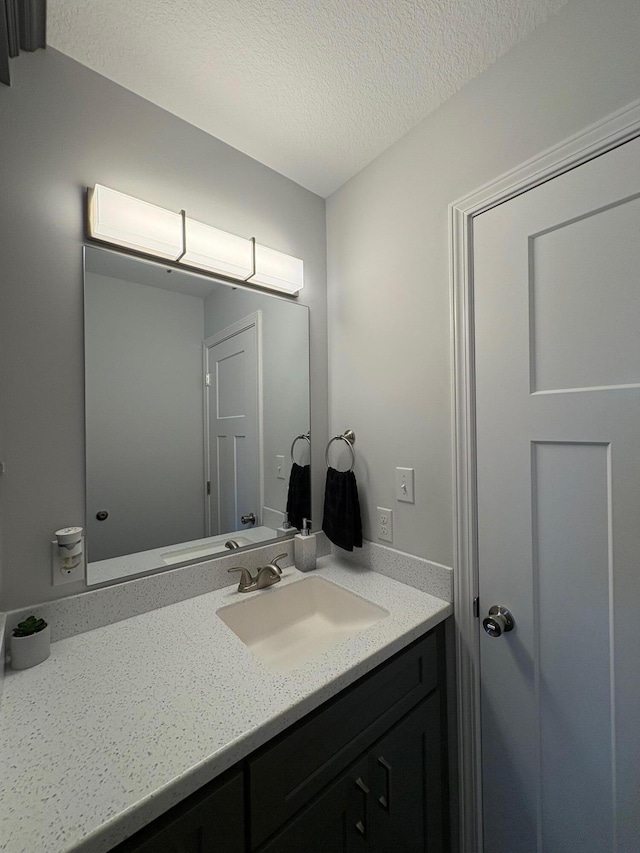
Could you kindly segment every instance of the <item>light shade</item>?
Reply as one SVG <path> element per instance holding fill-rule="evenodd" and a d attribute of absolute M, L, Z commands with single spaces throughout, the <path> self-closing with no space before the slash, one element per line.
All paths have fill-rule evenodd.
<path fill-rule="evenodd" d="M 186 217 L 186 252 L 180 262 L 212 272 L 245 280 L 253 271 L 253 256 L 252 241 L 226 232 Z"/>
<path fill-rule="evenodd" d="M 94 238 L 130 249 L 170 260 L 176 260 L 182 252 L 183 245 L 182 222 L 181 214 L 172 212 L 97 184 L 90 192 L 89 203 L 89 225 L 90 235 Z"/>
<path fill-rule="evenodd" d="M 302 260 L 275 250 L 256 244 L 255 249 L 256 273 L 248 281 L 288 293 L 296 293 L 304 286 L 303 264 Z"/>
<path fill-rule="evenodd" d="M 295 295 L 303 286 L 303 261 L 279 251 L 258 244 L 253 240 L 237 236 L 187 217 L 185 211 L 173 212 L 96 183 L 89 191 L 89 236 L 98 240 L 135 251 L 201 269 L 207 272 Z"/>

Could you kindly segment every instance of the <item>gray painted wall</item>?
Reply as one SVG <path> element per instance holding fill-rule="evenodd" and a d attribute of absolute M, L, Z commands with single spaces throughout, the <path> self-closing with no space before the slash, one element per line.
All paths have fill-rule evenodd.
<path fill-rule="evenodd" d="M 171 209 L 187 208 L 190 216 L 305 259 L 305 285 L 300 301 L 311 308 L 312 427 L 320 448 L 327 435 L 325 208 L 323 199 L 50 48 L 14 59 L 11 87 L 0 87 L 0 365 L 0 458 L 7 468 L 0 480 L 0 609 L 10 609 L 68 594 L 85 587 L 78 584 L 51 587 L 49 541 L 54 530 L 67 525 L 84 524 L 84 444 L 82 266 L 81 250 L 84 234 L 84 188 L 99 182 Z M 324 462 L 320 451 L 314 455 L 315 505 L 320 506 Z"/>
<path fill-rule="evenodd" d="M 85 391 L 87 451 L 87 507 L 86 530 L 88 559 L 96 561 L 205 537 L 202 343 L 204 330 L 204 299 L 85 271 L 85 363 L 87 380 Z M 108 519 L 98 522 L 95 512 L 108 510 Z"/>
<path fill-rule="evenodd" d="M 640 96 L 640 4 L 635 0 L 581 0 L 574 2 L 467 86 L 333 195 L 327 203 L 329 329 L 330 333 L 330 433 L 352 427 L 357 435 L 357 473 L 362 504 L 365 536 L 376 541 L 374 513 L 377 505 L 394 509 L 394 547 L 447 565 L 452 563 L 453 522 L 447 205 Z M 416 505 L 394 501 L 394 466 L 416 468 Z"/>
<path fill-rule="evenodd" d="M 264 506 L 283 512 L 286 508 L 291 443 L 296 436 L 309 430 L 308 313 L 304 306 L 269 296 L 228 289 L 220 289 L 205 300 L 205 336 L 210 336 L 259 309 L 262 313 L 264 481 Z M 296 459 L 299 463 L 308 462 L 308 447 L 304 441 L 296 445 Z M 277 479 L 276 455 L 285 456 L 287 479 Z M 319 523 L 313 527 L 319 529 Z"/>

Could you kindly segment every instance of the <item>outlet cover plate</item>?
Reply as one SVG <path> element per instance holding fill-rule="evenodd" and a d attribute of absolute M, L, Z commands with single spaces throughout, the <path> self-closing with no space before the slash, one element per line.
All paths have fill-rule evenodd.
<path fill-rule="evenodd" d="M 377 531 L 378 539 L 391 543 L 393 542 L 393 510 L 381 507 L 377 507 Z"/>

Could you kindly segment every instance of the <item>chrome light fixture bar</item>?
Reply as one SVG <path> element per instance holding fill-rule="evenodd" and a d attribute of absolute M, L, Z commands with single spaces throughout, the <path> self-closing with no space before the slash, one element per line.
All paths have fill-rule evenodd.
<path fill-rule="evenodd" d="M 214 274 L 290 294 L 296 294 L 303 286 L 303 261 L 299 259 L 256 243 L 255 239 L 242 238 L 187 217 L 185 212 L 176 213 L 97 184 L 89 192 L 89 236 L 100 241 L 175 262 Z"/>

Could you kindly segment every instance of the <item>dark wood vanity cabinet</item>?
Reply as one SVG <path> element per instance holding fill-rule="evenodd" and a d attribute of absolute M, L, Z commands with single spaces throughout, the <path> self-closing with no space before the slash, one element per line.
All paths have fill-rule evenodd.
<path fill-rule="evenodd" d="M 439 742 L 439 696 L 435 694 L 419 705 L 402 720 L 360 760 L 354 764 L 260 849 L 261 853 L 379 853 L 442 853 L 445 849 L 445 821 L 443 810 L 442 767 Z"/>
<path fill-rule="evenodd" d="M 245 835 L 244 780 L 242 769 L 235 769 L 205 786 L 116 848 L 117 853 L 215 853 L 245 853 L 246 848 Z"/>
<path fill-rule="evenodd" d="M 444 625 L 440 625 L 247 758 L 225 776 L 209 784 L 116 849 L 120 853 L 358 853 L 447 853 L 449 845 L 444 650 Z"/>
<path fill-rule="evenodd" d="M 369 756 L 371 821 L 369 850 L 373 853 L 439 851 L 445 850 L 446 826 L 443 795 L 448 785 L 442 779 L 443 766 L 440 736 L 440 696 L 436 693 L 419 705 L 373 748 Z"/>
<path fill-rule="evenodd" d="M 280 831 L 266 844 L 259 848 L 262 853 L 327 853 L 364 853 L 368 850 L 369 790 L 364 780 L 367 776 L 368 762 L 364 760 L 355 764 L 331 784 Z"/>

